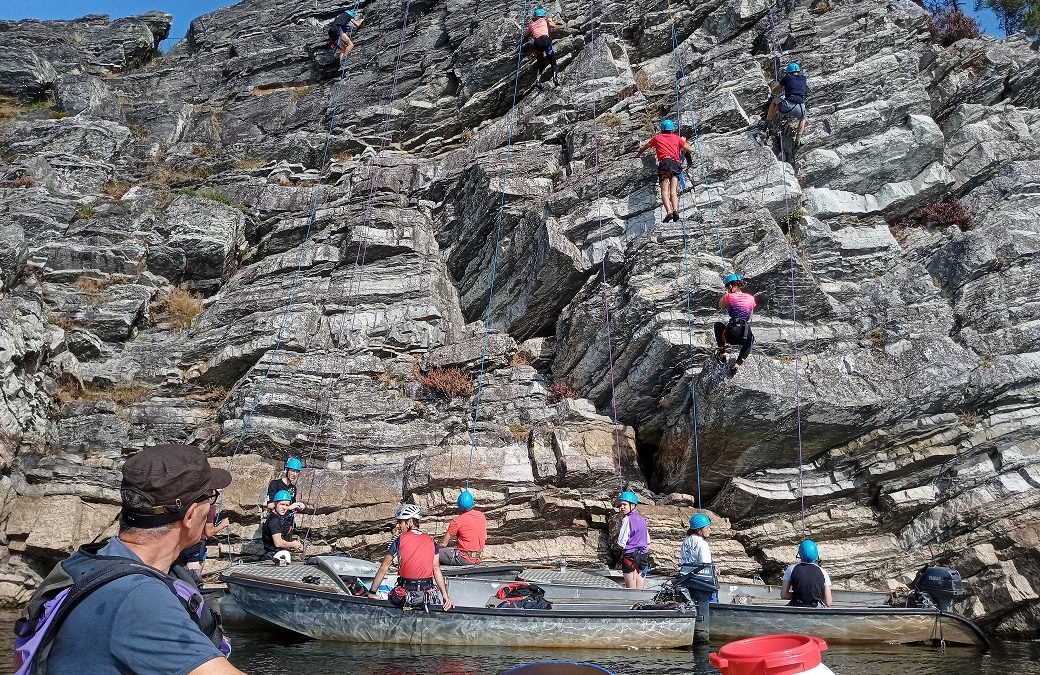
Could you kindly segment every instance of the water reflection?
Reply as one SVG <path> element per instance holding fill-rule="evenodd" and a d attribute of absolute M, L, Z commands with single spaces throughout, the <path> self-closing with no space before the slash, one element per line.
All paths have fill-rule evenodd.
<path fill-rule="evenodd" d="M 709 664 L 707 654 L 722 645 L 688 651 L 499 649 L 495 648 L 368 645 L 313 641 L 282 632 L 235 633 L 233 663 L 252 675 L 355 673 L 359 675 L 418 675 L 422 674 L 497 675 L 514 666 L 541 661 L 576 661 L 596 664 L 618 675 L 719 675 Z M 1040 675 L 1040 643 L 997 643 L 992 651 L 986 654 L 964 649 L 948 649 L 945 655 L 933 648 L 877 645 L 869 647 L 832 646 L 824 655 L 826 664 L 838 675 Z"/>

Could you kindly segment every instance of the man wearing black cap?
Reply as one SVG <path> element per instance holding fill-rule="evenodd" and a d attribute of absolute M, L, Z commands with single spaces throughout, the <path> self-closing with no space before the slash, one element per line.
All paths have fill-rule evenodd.
<path fill-rule="evenodd" d="M 210 638 L 205 635 L 168 584 L 152 576 L 133 574 L 110 581 L 84 598 L 67 616 L 55 635 L 47 662 L 49 675 L 80 673 L 187 673 L 191 675 L 232 675 L 242 672 L 231 665 Z M 122 506 L 119 535 L 104 545 L 96 555 L 129 558 L 167 574 L 181 550 L 201 540 L 211 505 L 232 479 L 227 471 L 211 468 L 204 454 L 196 446 L 168 445 L 144 448 L 123 465 L 121 491 Z"/>

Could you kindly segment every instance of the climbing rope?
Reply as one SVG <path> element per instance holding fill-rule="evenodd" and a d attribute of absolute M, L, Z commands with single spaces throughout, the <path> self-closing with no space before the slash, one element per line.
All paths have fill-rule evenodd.
<path fill-rule="evenodd" d="M 400 69 L 405 43 L 405 34 L 410 13 L 411 0 L 406 0 L 403 12 L 404 15 L 400 38 L 396 49 L 393 73 L 384 108 L 384 118 L 379 132 L 380 142 L 379 148 L 370 163 L 366 201 L 352 276 L 348 283 L 347 302 L 353 297 L 353 304 L 351 310 L 350 333 L 354 331 L 358 305 L 360 301 L 361 288 L 369 238 L 368 233 L 374 218 L 374 198 L 376 178 L 379 168 L 377 161 L 389 145 L 391 132 L 391 110 L 397 96 Z M 340 333 L 340 340 L 342 340 L 343 323 Z"/>
<path fill-rule="evenodd" d="M 796 334 L 791 341 L 793 358 L 795 405 L 799 469 L 798 479 L 801 527 L 803 540 L 807 537 L 805 512 L 804 469 L 804 452 L 800 387 L 800 365 L 801 357 L 798 338 Z M 788 252 L 791 299 L 792 330 L 797 332 L 797 308 L 795 250 L 790 236 L 785 237 Z M 769 4 L 767 12 L 770 24 L 770 36 L 775 80 L 779 82 L 779 60 L 783 53 L 779 48 L 776 24 L 773 15 L 773 4 Z M 792 211 L 785 173 L 781 165 L 780 175 L 784 199 L 785 216 L 789 227 L 792 219 Z M 781 131 L 778 135 L 781 158 L 786 156 L 783 134 Z"/>
<path fill-rule="evenodd" d="M 384 109 L 384 117 L 380 130 L 380 145 L 370 164 L 365 209 L 360 228 L 361 235 L 359 239 L 352 276 L 348 281 L 346 300 L 350 306 L 351 319 L 349 332 L 353 333 L 363 278 L 367 245 L 367 231 L 373 219 L 374 207 L 375 177 L 378 170 L 378 161 L 389 144 L 389 139 L 393 130 L 390 122 L 392 107 L 397 97 L 400 70 L 410 15 L 411 0 L 406 0 L 403 11 L 402 25 L 395 55 L 393 75 L 387 93 Z M 318 469 L 312 467 L 311 488 L 317 483 L 318 487 L 316 497 L 310 509 L 310 520 L 302 542 L 307 543 L 319 510 L 325 486 L 324 482 L 318 480 Z M 324 459 L 326 467 L 331 449 L 329 429 L 320 427 L 312 445 L 312 452 L 318 443 L 324 438 Z M 339 383 L 339 378 L 335 377 L 328 387 L 330 400 L 335 400 L 335 393 Z M 326 427 L 330 424 L 331 402 L 326 408 Z M 342 343 L 342 331 L 346 321 L 341 324 L 340 338 Z M 354 296 L 354 303 L 349 303 L 352 292 Z"/>
<path fill-rule="evenodd" d="M 477 381 L 470 431 L 470 447 L 467 465 L 467 474 L 465 488 L 469 491 L 472 474 L 472 464 L 476 443 L 476 439 L 489 344 L 490 325 L 494 299 L 502 224 L 504 220 L 505 192 L 511 164 L 517 102 L 519 94 L 519 84 L 522 66 L 523 48 L 525 29 L 522 25 L 528 13 L 529 3 L 525 0 L 521 0 L 520 27 L 513 91 L 507 131 L 507 143 L 500 183 L 498 211 L 495 222 L 495 237 L 491 263 L 490 284 L 484 318 L 484 325 L 480 364 Z"/>
<path fill-rule="evenodd" d="M 309 244 L 311 244 L 319 198 L 328 174 L 330 145 L 340 98 L 346 86 L 338 86 L 343 82 L 345 71 L 345 62 L 340 64 L 338 81 L 330 88 L 329 117 L 319 168 L 318 178 L 312 190 L 309 206 L 308 218 L 296 265 L 292 276 L 289 295 L 279 321 L 279 326 L 273 347 L 267 354 L 268 364 L 263 373 L 228 462 L 227 470 L 231 471 L 247 434 L 275 363 L 277 355 L 281 352 L 285 339 L 285 333 L 289 318 L 295 305 Z M 227 531 L 229 564 L 234 564 L 231 543 L 231 532 Z M 223 505 L 223 492 L 217 507 L 215 520 L 219 521 Z M 354 11 L 356 11 L 361 0 L 355 0 Z M 352 34 L 354 29 L 353 24 L 350 29 Z"/>
<path fill-rule="evenodd" d="M 625 485 L 622 464 L 622 450 L 620 434 L 620 426 L 617 415 L 616 388 L 613 347 L 613 331 L 610 311 L 609 292 L 610 288 L 606 264 L 609 253 L 609 248 L 604 251 L 600 264 L 600 272 L 603 301 L 603 315 L 606 332 L 612 428 L 615 448 L 612 456 L 616 457 L 616 470 L 620 488 L 624 491 Z M 600 149 L 598 123 L 598 100 L 593 98 L 592 131 L 594 153 L 595 181 L 597 222 L 599 231 L 603 231 L 603 224 Z M 600 8 L 596 0 L 590 0 L 591 27 L 590 32 L 590 57 L 592 69 L 591 81 L 597 81 L 596 34 L 596 26 L 600 13 Z"/>

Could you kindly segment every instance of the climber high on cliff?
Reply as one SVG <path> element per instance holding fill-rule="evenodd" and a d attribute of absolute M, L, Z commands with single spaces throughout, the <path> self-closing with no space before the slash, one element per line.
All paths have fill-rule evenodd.
<path fill-rule="evenodd" d="M 350 38 L 349 34 L 354 28 L 358 28 L 363 24 L 363 19 L 357 15 L 354 10 L 346 10 L 328 25 L 329 48 L 339 52 L 340 61 L 354 48 L 354 44 Z"/>
<path fill-rule="evenodd" d="M 772 121 L 779 110 L 781 115 L 799 120 L 797 130 L 796 145 L 800 140 L 806 126 L 806 108 L 805 104 L 808 94 L 807 78 L 801 71 L 800 64 L 792 62 L 786 66 L 784 76 L 777 82 L 770 84 L 772 96 L 766 117 L 767 121 Z"/>
<path fill-rule="evenodd" d="M 650 146 L 655 149 L 658 162 L 658 175 L 665 214 L 662 222 L 679 221 L 679 200 L 678 193 L 679 177 L 683 168 L 680 155 L 685 154 L 689 163 L 693 162 L 693 149 L 686 140 L 677 132 L 676 125 L 671 119 L 666 118 L 661 122 L 660 133 L 656 134 L 636 152 L 636 156 L 640 157 Z"/>
<path fill-rule="evenodd" d="M 536 86 L 542 89 L 543 81 L 551 79 L 555 86 L 560 86 L 557 78 L 557 63 L 554 49 L 550 35 L 550 30 L 555 30 L 556 26 L 552 19 L 547 18 L 546 10 L 540 7 L 534 10 L 533 17 L 525 31 L 525 39 L 531 39 L 527 50 L 535 55 L 537 72 L 536 81 Z M 551 68 L 548 76 L 542 75 L 547 64 Z"/>
<path fill-rule="evenodd" d="M 740 345 L 741 348 L 736 360 L 730 367 L 731 374 L 736 374 L 739 368 L 750 353 L 754 342 L 754 337 L 750 326 L 751 316 L 756 306 L 755 295 L 743 292 L 745 282 L 739 274 L 731 273 L 724 280 L 727 291 L 720 299 L 719 307 L 728 311 L 730 317 L 728 323 L 715 322 L 714 331 L 718 347 L 716 355 L 721 363 L 726 363 L 726 343 Z"/>

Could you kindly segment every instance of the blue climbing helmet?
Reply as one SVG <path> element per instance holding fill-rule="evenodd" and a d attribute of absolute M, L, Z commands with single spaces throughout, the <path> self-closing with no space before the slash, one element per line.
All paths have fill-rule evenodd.
<path fill-rule="evenodd" d="M 798 558 L 804 562 L 809 563 L 814 563 L 818 561 L 819 555 L 817 544 L 811 540 L 807 539 L 802 541 L 798 549 Z"/>
<path fill-rule="evenodd" d="M 291 457 L 286 460 L 285 465 L 285 469 L 300 471 L 302 471 L 303 467 L 302 461 L 298 458 L 294 457 Z"/>
<path fill-rule="evenodd" d="M 724 281 L 724 285 L 728 287 L 730 285 L 735 283 L 740 284 L 744 283 L 743 278 L 738 274 L 734 273 L 730 273 L 725 277 Z"/>
<path fill-rule="evenodd" d="M 283 501 L 293 502 L 293 495 L 289 491 L 285 490 L 279 490 L 274 496 L 272 500 L 275 504 L 276 503 Z"/>
<path fill-rule="evenodd" d="M 468 510 L 474 508 L 475 502 L 474 496 L 468 490 L 464 490 L 459 496 L 457 500 L 457 506 L 462 510 Z"/>
<path fill-rule="evenodd" d="M 544 9 L 540 7 L 536 9 L 535 9 L 533 15 L 537 18 L 541 18 L 545 17 L 547 13 L 545 9 Z"/>
<path fill-rule="evenodd" d="M 689 525 L 691 530 L 699 530 L 710 525 L 711 523 L 710 519 L 703 513 L 699 513 L 690 518 Z"/>
<path fill-rule="evenodd" d="M 353 19 L 356 17 L 356 12 L 353 10 L 345 10 L 344 13 L 348 18 Z"/>
<path fill-rule="evenodd" d="M 676 127 L 674 122 L 669 117 L 661 121 L 660 128 L 662 132 L 674 132 Z"/>
<path fill-rule="evenodd" d="M 785 73 L 797 73 L 801 71 L 800 64 L 793 62 L 788 64 L 785 68 Z"/>
<path fill-rule="evenodd" d="M 633 491 L 629 490 L 625 490 L 620 494 L 619 499 L 620 501 L 627 502 L 633 505 L 638 505 L 639 501 L 638 497 Z"/>

